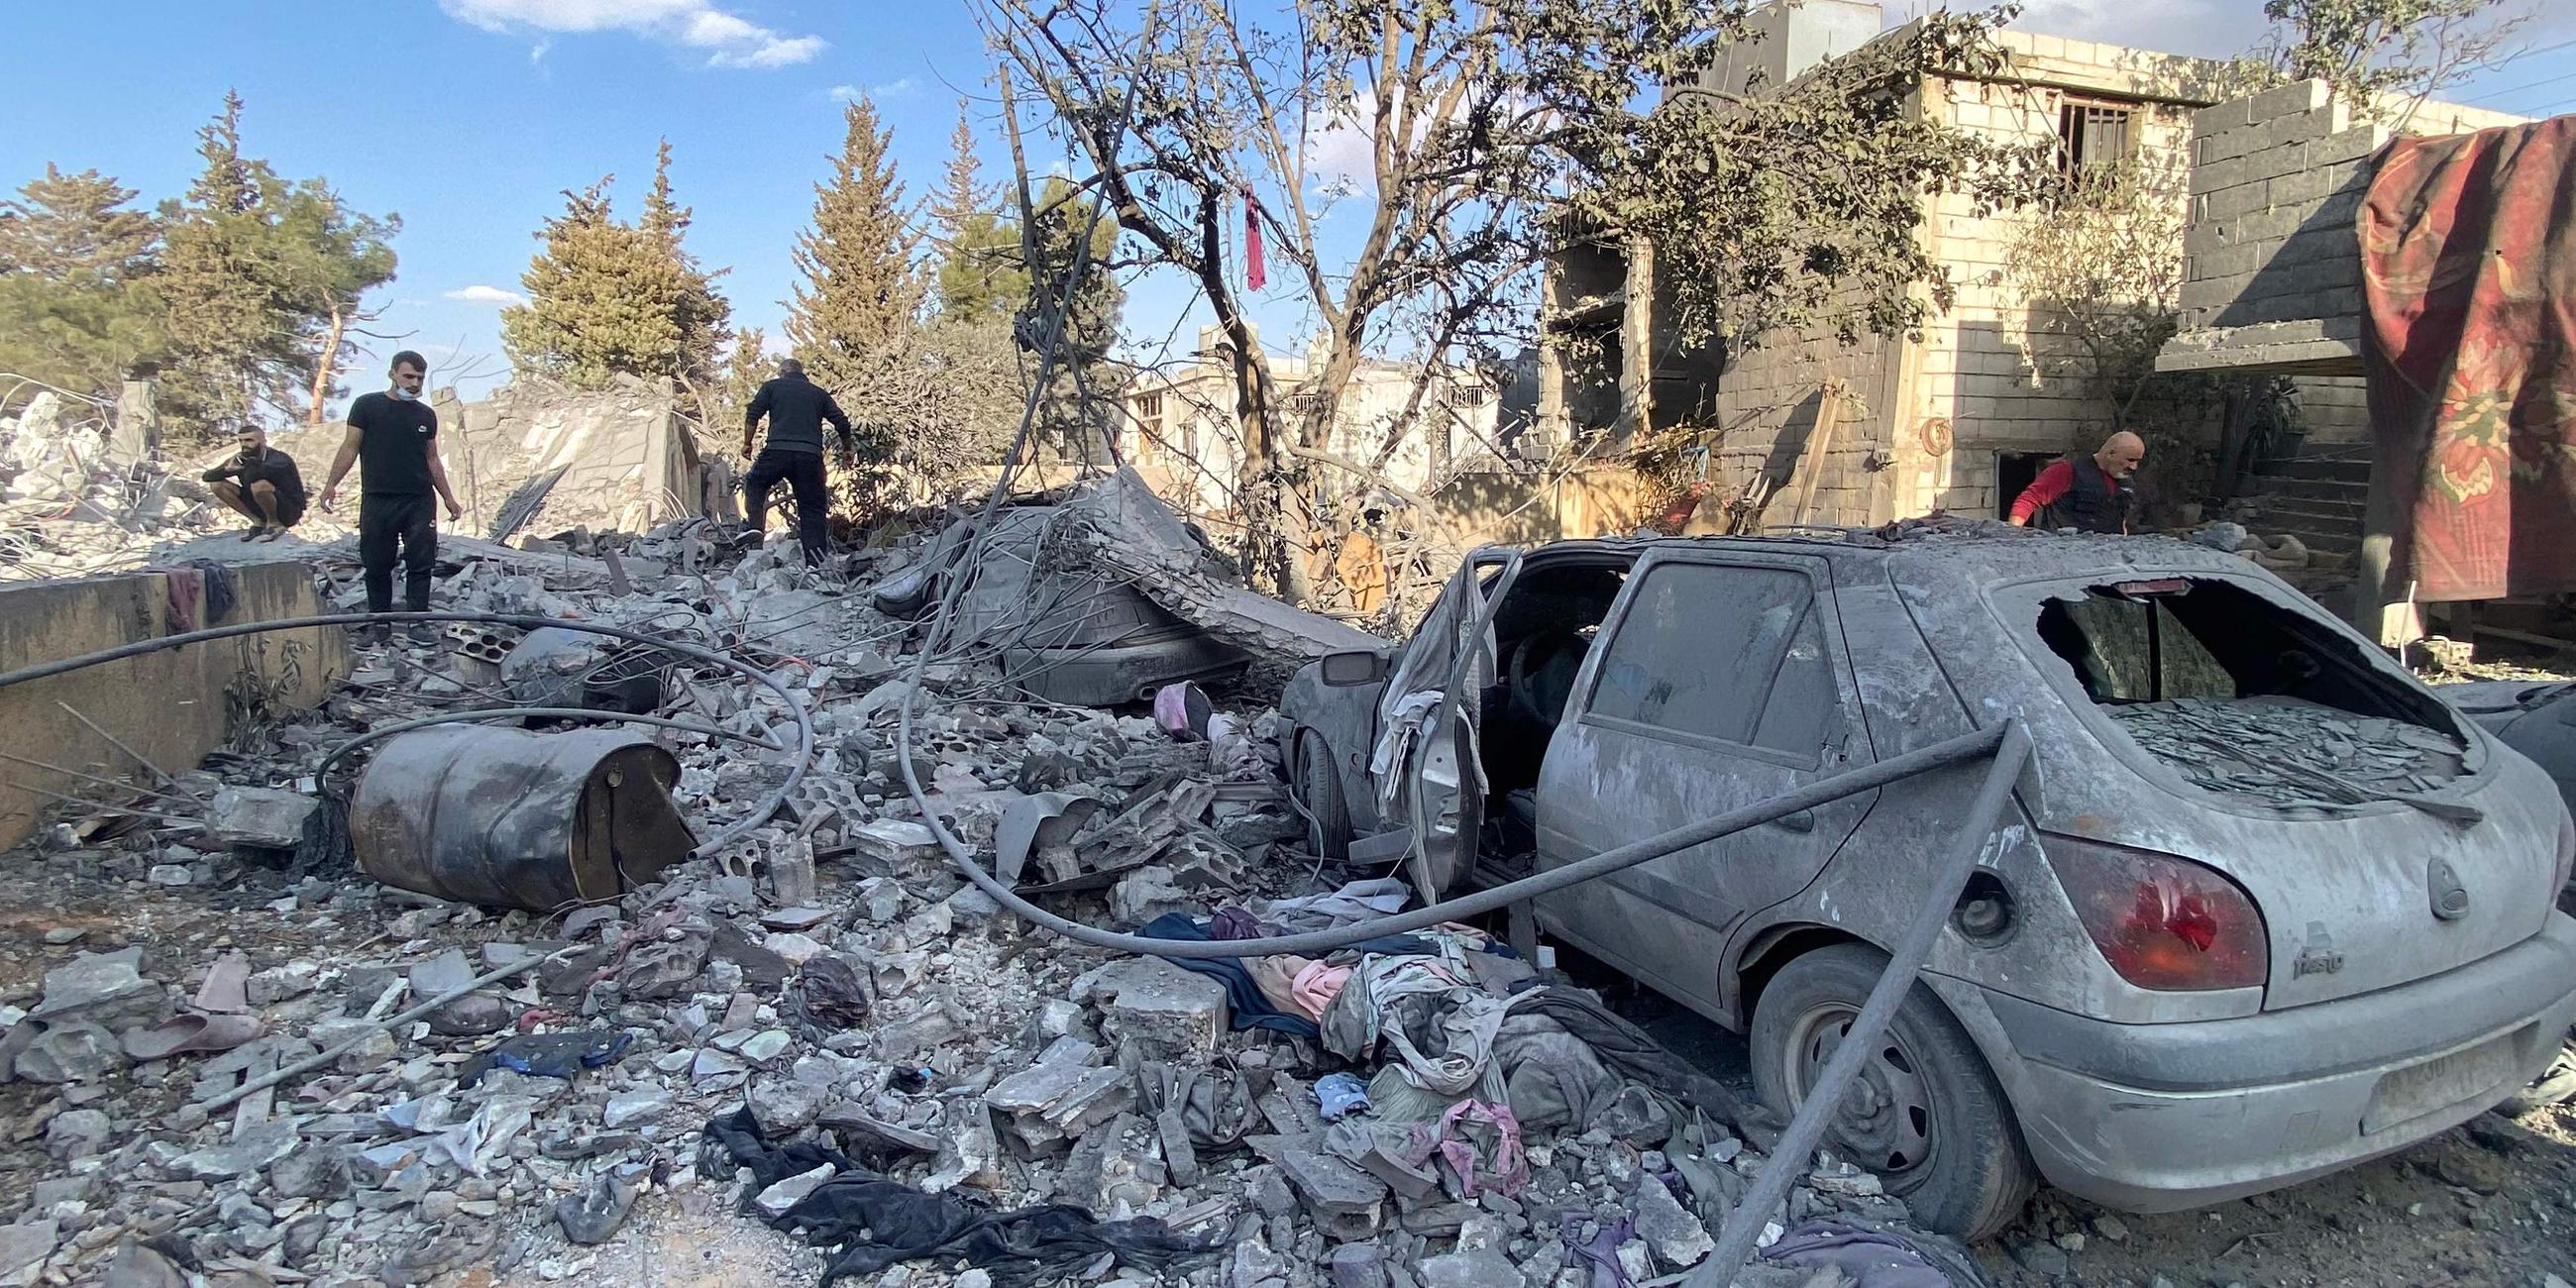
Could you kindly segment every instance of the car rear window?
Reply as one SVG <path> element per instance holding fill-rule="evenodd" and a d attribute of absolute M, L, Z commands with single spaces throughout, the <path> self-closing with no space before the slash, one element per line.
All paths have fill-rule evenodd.
<path fill-rule="evenodd" d="M 2435 700 L 2370 665 L 2350 640 L 2321 621 L 2221 579 L 2164 578 L 2064 588 L 2043 601 L 2036 624 L 2039 637 L 2072 671 L 2086 694 L 2130 739 L 2205 790 L 2257 797 L 2284 807 L 2353 805 L 2436 791 L 2460 776 L 2465 746 Z"/>

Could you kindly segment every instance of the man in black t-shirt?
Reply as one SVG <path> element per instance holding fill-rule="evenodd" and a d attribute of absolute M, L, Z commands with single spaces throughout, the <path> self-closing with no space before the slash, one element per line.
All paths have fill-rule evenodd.
<path fill-rule="evenodd" d="M 771 490 L 783 479 L 790 485 L 797 509 L 798 533 L 807 566 L 821 565 L 825 552 L 829 501 L 821 426 L 830 422 L 840 438 L 844 468 L 850 468 L 856 451 L 852 424 L 826 391 L 807 379 L 801 362 L 792 358 L 780 361 L 778 377 L 763 384 L 746 409 L 743 449 L 750 456 L 757 427 L 765 416 L 770 424 L 767 440 L 750 467 L 744 482 L 749 531 L 755 538 L 764 532 Z"/>
<path fill-rule="evenodd" d="M 251 422 L 237 431 L 238 452 L 202 475 L 219 501 L 250 519 L 253 525 L 242 535 L 244 540 L 274 541 L 301 518 L 307 506 L 306 490 L 294 460 L 286 453 L 268 446 L 264 428 Z"/>
<path fill-rule="evenodd" d="M 392 359 L 390 389 L 356 398 L 347 415 L 348 430 L 319 499 L 325 511 L 333 510 L 337 486 L 355 463 L 360 469 L 359 549 L 369 613 L 391 612 L 392 571 L 398 545 L 405 565 L 405 611 L 427 612 L 436 544 L 436 516 L 431 492 L 444 501 L 450 521 L 461 519 L 463 513 L 450 488 L 436 444 L 437 417 L 421 397 L 426 364 L 419 354 L 404 350 Z M 415 637 L 427 634 L 427 627 L 415 627 Z M 381 628 L 370 631 L 381 639 Z"/>

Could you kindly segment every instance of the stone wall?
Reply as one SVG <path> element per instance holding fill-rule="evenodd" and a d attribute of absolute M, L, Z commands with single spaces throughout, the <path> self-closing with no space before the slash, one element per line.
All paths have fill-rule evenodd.
<path fill-rule="evenodd" d="M 64 713 L 64 703 L 171 773 L 188 769 L 234 734 L 253 708 L 302 710 L 321 700 L 348 668 L 339 629 L 323 627 L 245 636 L 151 653 L 0 690 L 0 748 L 65 769 L 150 785 L 151 779 L 108 740 Z M 131 642 L 179 633 L 172 620 L 168 576 L 157 571 L 0 587 L 0 672 L 76 656 Z M 323 611 L 309 567 L 299 563 L 269 563 L 235 569 L 235 604 L 217 625 L 315 615 Z M 33 787 L 68 795 L 94 792 L 72 775 L 12 763 L 1 769 L 0 820 L 0 849 L 25 839 L 55 802 Z"/>
<path fill-rule="evenodd" d="M 2448 104 L 2387 102 L 2374 120 L 2333 96 L 2321 81 L 2305 81 L 2206 107 L 2196 115 L 2182 331 L 2158 359 L 2161 370 L 2359 374 L 2364 305 L 2355 220 L 2371 179 L 2374 155 L 2397 135 L 2455 133 L 2520 123 L 2528 118 Z M 2340 394 L 2302 401 L 2322 419 L 2311 418 L 2310 437 L 2336 440 L 2359 436 L 2360 426 L 2344 416 Z"/>

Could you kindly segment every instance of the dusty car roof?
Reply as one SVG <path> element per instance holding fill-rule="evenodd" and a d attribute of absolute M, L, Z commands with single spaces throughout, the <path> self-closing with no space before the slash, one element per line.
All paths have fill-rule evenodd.
<path fill-rule="evenodd" d="M 1903 521 L 1878 528 L 1809 527 L 1754 535 L 1719 535 L 1558 541 L 1534 548 L 1532 553 L 1583 550 L 1643 553 L 1665 549 L 1746 549 L 1825 556 L 1838 562 L 1865 560 L 1886 568 L 1898 581 L 1945 580 L 1979 583 L 2120 573 L 2131 568 L 2187 573 L 2261 574 L 2258 566 L 2238 556 L 2164 536 L 2111 536 L 2039 532 L 1992 520 L 1940 519 Z"/>

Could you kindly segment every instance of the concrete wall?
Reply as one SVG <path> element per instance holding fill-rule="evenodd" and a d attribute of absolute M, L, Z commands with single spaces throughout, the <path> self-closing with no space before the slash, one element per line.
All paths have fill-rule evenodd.
<path fill-rule="evenodd" d="M 306 628 L 216 641 L 153 653 L 0 690 L 0 750 L 96 775 L 148 783 L 150 778 L 105 739 L 88 731 L 57 704 L 67 704 L 173 774 L 189 769 L 235 733 L 250 703 L 300 710 L 318 703 L 349 667 L 338 628 Z M 173 633 L 166 574 L 143 572 L 75 581 L 52 581 L 0 587 L 0 670 L 11 670 Z M 273 562 L 235 569 L 235 604 L 217 625 L 314 615 L 324 611 L 305 565 Z M 87 790 L 69 775 L 0 763 L 0 778 L 21 786 L 0 786 L 0 848 L 24 840 L 54 803 L 26 786 L 73 794 Z"/>
<path fill-rule="evenodd" d="M 2196 115 L 2182 331 L 2159 358 L 2162 370 L 2307 372 L 2347 376 L 2359 374 L 2364 302 L 2355 220 L 2370 183 L 2374 154 L 2399 134 L 2455 133 L 2520 123 L 2529 118 L 2449 104 L 2387 101 L 2374 119 L 2331 95 L 2323 81 L 2305 81 L 2209 106 Z M 2310 437 L 2341 441 L 2358 434 L 2336 395 L 2303 403 L 2331 418 L 2311 421 Z"/>
<path fill-rule="evenodd" d="M 1204 356 L 1200 361 L 1166 372 L 1144 372 L 1125 392 L 1128 425 L 1122 437 L 1131 459 L 1164 499 L 1192 518 L 1229 512 L 1242 450 L 1231 363 Z M 1496 385 L 1471 372 L 1437 373 L 1424 393 L 1416 419 L 1385 465 L 1385 478 L 1408 491 L 1428 492 L 1456 461 L 1484 452 L 1496 439 L 1502 401 Z M 1375 460 L 1410 399 L 1418 368 L 1405 364 L 1364 359 L 1337 403 L 1325 450 L 1339 458 L 1364 464 Z M 1297 419 L 1298 387 L 1321 368 L 1307 357 L 1272 356 L 1272 375 L 1288 400 L 1278 410 L 1284 424 Z M 1319 465 L 1318 478 L 1328 504 L 1363 484 L 1354 473 Z M 1202 351 L 1212 351 L 1213 341 L 1203 338 Z"/>

